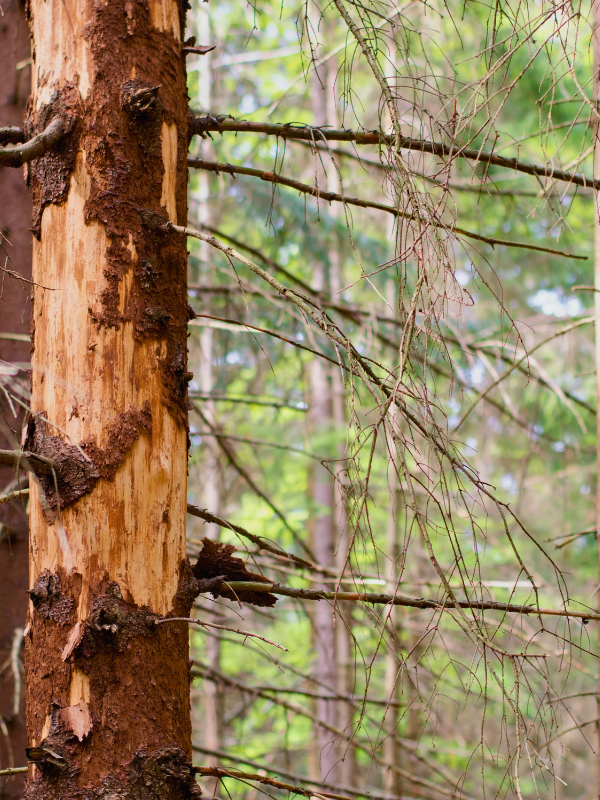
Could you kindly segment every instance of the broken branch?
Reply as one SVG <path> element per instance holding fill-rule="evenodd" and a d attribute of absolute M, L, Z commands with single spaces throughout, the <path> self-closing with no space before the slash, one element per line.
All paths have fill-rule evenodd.
<path fill-rule="evenodd" d="M 24 143 L 11 148 L 0 148 L 0 166 L 11 167 L 18 167 L 33 160 L 42 156 L 54 147 L 67 131 L 69 125 L 59 116 L 55 116 L 45 129 L 31 139 Z"/>
<path fill-rule="evenodd" d="M 227 778 L 231 778 L 239 780 L 259 782 L 273 787 L 307 797 L 320 797 L 331 798 L 334 800 L 350 800 L 350 798 L 344 795 L 326 793 L 322 791 L 310 790 L 292 784 L 288 784 L 270 777 L 257 774 L 244 773 L 233 768 L 227 769 L 220 767 L 194 767 L 195 774 L 207 777 Z"/>
<path fill-rule="evenodd" d="M 191 504 L 187 504 L 187 513 L 203 520 L 207 522 L 215 524 L 223 528 L 230 530 L 247 539 L 257 546 L 259 550 L 265 550 L 279 557 L 284 557 L 291 561 L 299 567 L 330 574 L 330 570 L 318 566 L 311 562 L 289 553 L 278 547 L 268 542 L 260 536 L 253 534 L 244 528 L 240 526 L 225 520 L 205 510 Z"/>
<path fill-rule="evenodd" d="M 46 457 L 27 451 L 23 451 L 17 450 L 13 451 L 5 450 L 0 450 L 0 466 L 12 467 L 16 469 L 21 469 L 32 472 L 36 474 L 50 474 L 52 471 L 52 461 Z"/>

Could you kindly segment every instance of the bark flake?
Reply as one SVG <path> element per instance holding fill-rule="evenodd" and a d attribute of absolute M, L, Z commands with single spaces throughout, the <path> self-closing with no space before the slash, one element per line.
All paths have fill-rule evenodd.
<path fill-rule="evenodd" d="M 226 580 L 263 582 L 270 583 L 268 579 L 261 575 L 250 572 L 242 559 L 232 556 L 236 549 L 233 545 L 216 542 L 204 537 L 203 545 L 193 569 L 193 574 L 198 581 L 215 578 L 220 576 Z M 233 592 L 222 584 L 210 590 L 213 597 L 224 597 L 230 600 L 244 602 L 254 605 L 268 607 L 274 606 L 277 599 L 275 595 L 265 592 L 240 591 Z"/>

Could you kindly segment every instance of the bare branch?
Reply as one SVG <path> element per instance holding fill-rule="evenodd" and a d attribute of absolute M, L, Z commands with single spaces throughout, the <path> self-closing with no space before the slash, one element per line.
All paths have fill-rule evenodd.
<path fill-rule="evenodd" d="M 153 620 L 155 625 L 172 622 L 185 622 L 189 624 L 195 624 L 203 627 L 226 631 L 250 638 L 254 638 L 264 642 L 288 653 L 288 651 L 286 647 L 255 633 L 241 630 L 193 618 L 179 617 L 168 617 L 170 618 L 158 619 Z M 229 586 L 229 582 L 223 581 L 225 585 Z"/>
<path fill-rule="evenodd" d="M 338 784 L 313 780 L 307 777 L 281 769 L 279 766 L 276 768 L 250 760 L 246 758 L 241 758 L 222 751 L 208 749 L 197 745 L 192 746 L 193 751 L 247 765 L 259 770 L 275 773 L 292 780 L 304 782 L 312 786 L 316 786 L 325 789 L 334 789 L 341 790 L 354 797 L 361 797 L 376 798 L 376 800 L 395 800 L 395 796 L 386 794 L 379 792 L 375 789 L 371 789 L 361 792 L 355 788 Z"/>
<path fill-rule="evenodd" d="M 19 767 L 15 768 L 9 768 L 0 770 L 0 777 L 10 776 L 24 773 L 28 772 L 29 767 Z"/>
<path fill-rule="evenodd" d="M 328 591 L 295 588 L 273 583 L 260 583 L 241 581 L 228 581 L 226 585 L 235 591 L 258 591 L 271 593 L 303 600 L 326 600 L 364 602 L 376 605 L 394 605 L 421 609 L 452 610 L 446 603 L 426 598 L 412 598 L 400 595 L 380 593 Z M 493 610 L 508 613 L 516 613 L 578 618 L 584 620 L 600 620 L 600 614 L 596 612 L 581 612 L 557 609 L 542 609 L 534 605 L 523 605 L 474 600 L 472 601 L 457 601 L 457 605 L 462 609 Z"/>
<path fill-rule="evenodd" d="M 320 140 L 353 142 L 359 145 L 394 145 L 395 137 L 379 131 L 358 132 L 349 130 L 339 130 L 289 124 L 276 124 L 241 121 L 228 119 L 220 120 L 214 117 L 194 118 L 191 128 L 192 134 L 203 135 L 209 132 L 243 132 L 272 135 L 288 139 L 298 139 L 312 142 Z M 442 158 L 461 158 L 500 167 L 534 176 L 562 181 L 578 186 L 600 189 L 600 180 L 578 174 L 556 169 L 549 165 L 541 165 L 520 161 L 516 158 L 505 157 L 469 148 L 451 147 L 445 144 L 407 137 L 400 137 L 400 148 L 435 155 Z"/>
<path fill-rule="evenodd" d="M 13 491 L 1 496 L 0 497 L 0 504 L 2 504 L 13 501 L 22 497 L 27 497 L 29 494 L 29 489 L 22 489 L 20 490 Z"/>
<path fill-rule="evenodd" d="M 323 190 L 318 187 L 312 186 L 270 172 L 229 164 L 188 157 L 188 166 L 219 174 L 224 172 L 233 175 L 239 174 L 259 178 L 264 181 L 285 186 L 320 199 L 330 202 L 337 202 L 362 208 L 370 208 L 382 211 L 404 219 L 417 220 L 416 215 L 403 212 L 395 207 Z M 555 249 L 538 246 L 523 242 L 517 242 L 489 237 L 477 233 L 435 220 L 430 220 L 432 225 L 459 235 L 494 246 L 498 245 L 530 250 L 582 260 L 587 260 L 587 256 L 574 254 Z"/>
<path fill-rule="evenodd" d="M 24 132 L 22 128 L 11 126 L 6 126 L 4 127 L 0 127 L 0 144 L 18 144 L 23 142 L 24 136 Z"/>
<path fill-rule="evenodd" d="M 240 526 L 225 520 L 205 510 L 191 504 L 187 504 L 187 513 L 203 520 L 206 522 L 215 524 L 223 528 L 236 533 L 256 545 L 259 549 L 290 560 L 300 568 L 307 569 L 333 575 L 334 573 L 311 562 L 289 553 L 277 546 L 268 542 L 264 538 L 254 534 Z"/>
<path fill-rule="evenodd" d="M 26 451 L 14 450 L 16 451 L 0 450 L 0 466 L 12 467 L 16 469 L 21 469 L 35 473 L 49 474 L 52 470 L 52 464 L 51 460 L 37 454 Z"/>
<path fill-rule="evenodd" d="M 323 797 L 334 798 L 337 800 L 350 800 L 341 795 L 312 791 L 265 776 L 256 774 L 245 773 L 234 769 L 227 769 L 220 767 L 200 767 L 194 767 L 195 774 L 206 777 L 229 778 L 244 781 L 253 781 L 258 782 L 299 795 L 307 797 L 319 796 Z"/>

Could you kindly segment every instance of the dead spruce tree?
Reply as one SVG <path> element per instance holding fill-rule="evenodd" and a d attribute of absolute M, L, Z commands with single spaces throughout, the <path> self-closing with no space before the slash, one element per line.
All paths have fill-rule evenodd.
<path fill-rule="evenodd" d="M 187 624 L 155 625 L 159 618 L 188 615 L 195 585 L 185 556 L 187 324 L 185 239 L 166 236 L 144 225 L 144 214 L 155 213 L 180 224 L 186 221 L 187 165 L 187 108 L 183 40 L 185 8 L 176 0 L 143 4 L 53 2 L 32 2 L 29 8 L 33 47 L 33 91 L 24 132 L 27 142 L 13 149 L 4 163 L 26 162 L 34 206 L 33 223 L 32 400 L 23 445 L 40 469 L 31 485 L 30 540 L 30 610 L 25 634 L 28 753 L 31 762 L 26 798 L 188 798 L 198 793 L 190 767 L 191 740 Z"/>

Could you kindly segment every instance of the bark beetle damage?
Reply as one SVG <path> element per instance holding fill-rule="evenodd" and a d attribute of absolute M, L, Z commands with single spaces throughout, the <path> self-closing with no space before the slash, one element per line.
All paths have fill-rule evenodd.
<path fill-rule="evenodd" d="M 164 389 L 162 400 L 180 424 L 187 425 L 187 298 L 186 285 L 187 255 L 185 238 L 148 231 L 142 224 L 140 210 L 147 209 L 169 217 L 163 194 L 164 163 L 162 154 L 169 151 L 166 126 L 176 126 L 176 165 L 172 180 L 175 187 L 177 223 L 185 224 L 187 217 L 187 94 L 181 45 L 170 32 L 153 29 L 147 4 L 139 1 L 135 3 L 98 3 L 94 5 L 93 18 L 83 29 L 93 61 L 93 86 L 85 102 L 81 145 L 91 180 L 91 191 L 85 207 L 85 219 L 104 223 L 108 240 L 106 274 L 107 285 L 97 306 L 88 310 L 97 325 L 118 328 L 124 321 L 133 321 L 137 339 L 157 339 L 165 355 L 159 360 Z M 132 286 L 123 313 L 119 309 L 119 287 L 124 275 L 132 270 Z M 179 15 L 183 28 L 184 9 Z M 132 257 L 132 244 L 137 257 Z"/>
<path fill-rule="evenodd" d="M 33 609 L 29 621 L 31 633 L 25 639 L 28 676 L 26 709 L 31 737 L 29 756 L 37 767 L 35 780 L 29 780 L 25 800 L 168 800 L 188 800 L 201 796 L 194 780 L 189 754 L 191 750 L 190 731 L 180 710 L 189 706 L 189 667 L 187 659 L 164 659 L 164 652 L 187 652 L 188 627 L 181 623 L 153 625 L 158 616 L 123 599 L 118 584 L 103 580 L 87 620 L 79 622 L 76 613 L 82 585 L 81 576 L 41 574 L 32 590 Z M 90 687 L 73 701 L 73 686 L 83 682 Z M 56 620 L 51 611 L 64 602 L 64 611 Z M 45 646 L 32 653 L 33 643 L 43 641 Z"/>
<path fill-rule="evenodd" d="M 37 478 L 44 492 L 47 505 L 52 511 L 56 511 L 59 503 L 61 508 L 69 507 L 83 496 L 91 492 L 99 479 L 112 480 L 126 456 L 143 431 L 150 436 L 152 429 L 150 405 L 147 400 L 139 411 L 133 408 L 117 416 L 107 429 L 104 445 L 99 446 L 92 440 L 84 441 L 79 447 L 65 442 L 60 437 L 48 433 L 49 426 L 40 417 L 45 416 L 44 412 L 28 421 L 25 445 L 26 449 L 50 459 L 53 463 L 55 473 L 39 474 Z"/>
<path fill-rule="evenodd" d="M 53 93 L 49 103 L 41 108 L 34 119 L 29 106 L 24 132 L 26 140 L 43 131 L 57 114 L 64 119 L 67 132 L 56 147 L 39 159 L 33 160 L 27 167 L 27 183 L 31 186 L 33 206 L 33 224 L 32 231 L 39 240 L 42 213 L 47 204 L 64 202 L 68 194 L 70 175 L 74 168 L 78 146 L 78 139 L 81 131 L 80 118 L 81 109 L 78 89 L 72 84 L 68 84 Z"/>
<path fill-rule="evenodd" d="M 232 545 L 215 542 L 207 538 L 203 538 L 203 547 L 192 570 L 195 577 L 198 581 L 224 576 L 224 580 L 271 582 L 264 576 L 252 573 L 247 570 L 246 565 L 242 560 L 232 555 L 237 549 Z M 221 587 L 210 590 L 213 597 L 224 597 L 233 601 L 240 601 L 259 606 L 271 607 L 275 605 L 277 599 L 275 595 L 264 592 L 238 591 L 234 592 Z"/>

